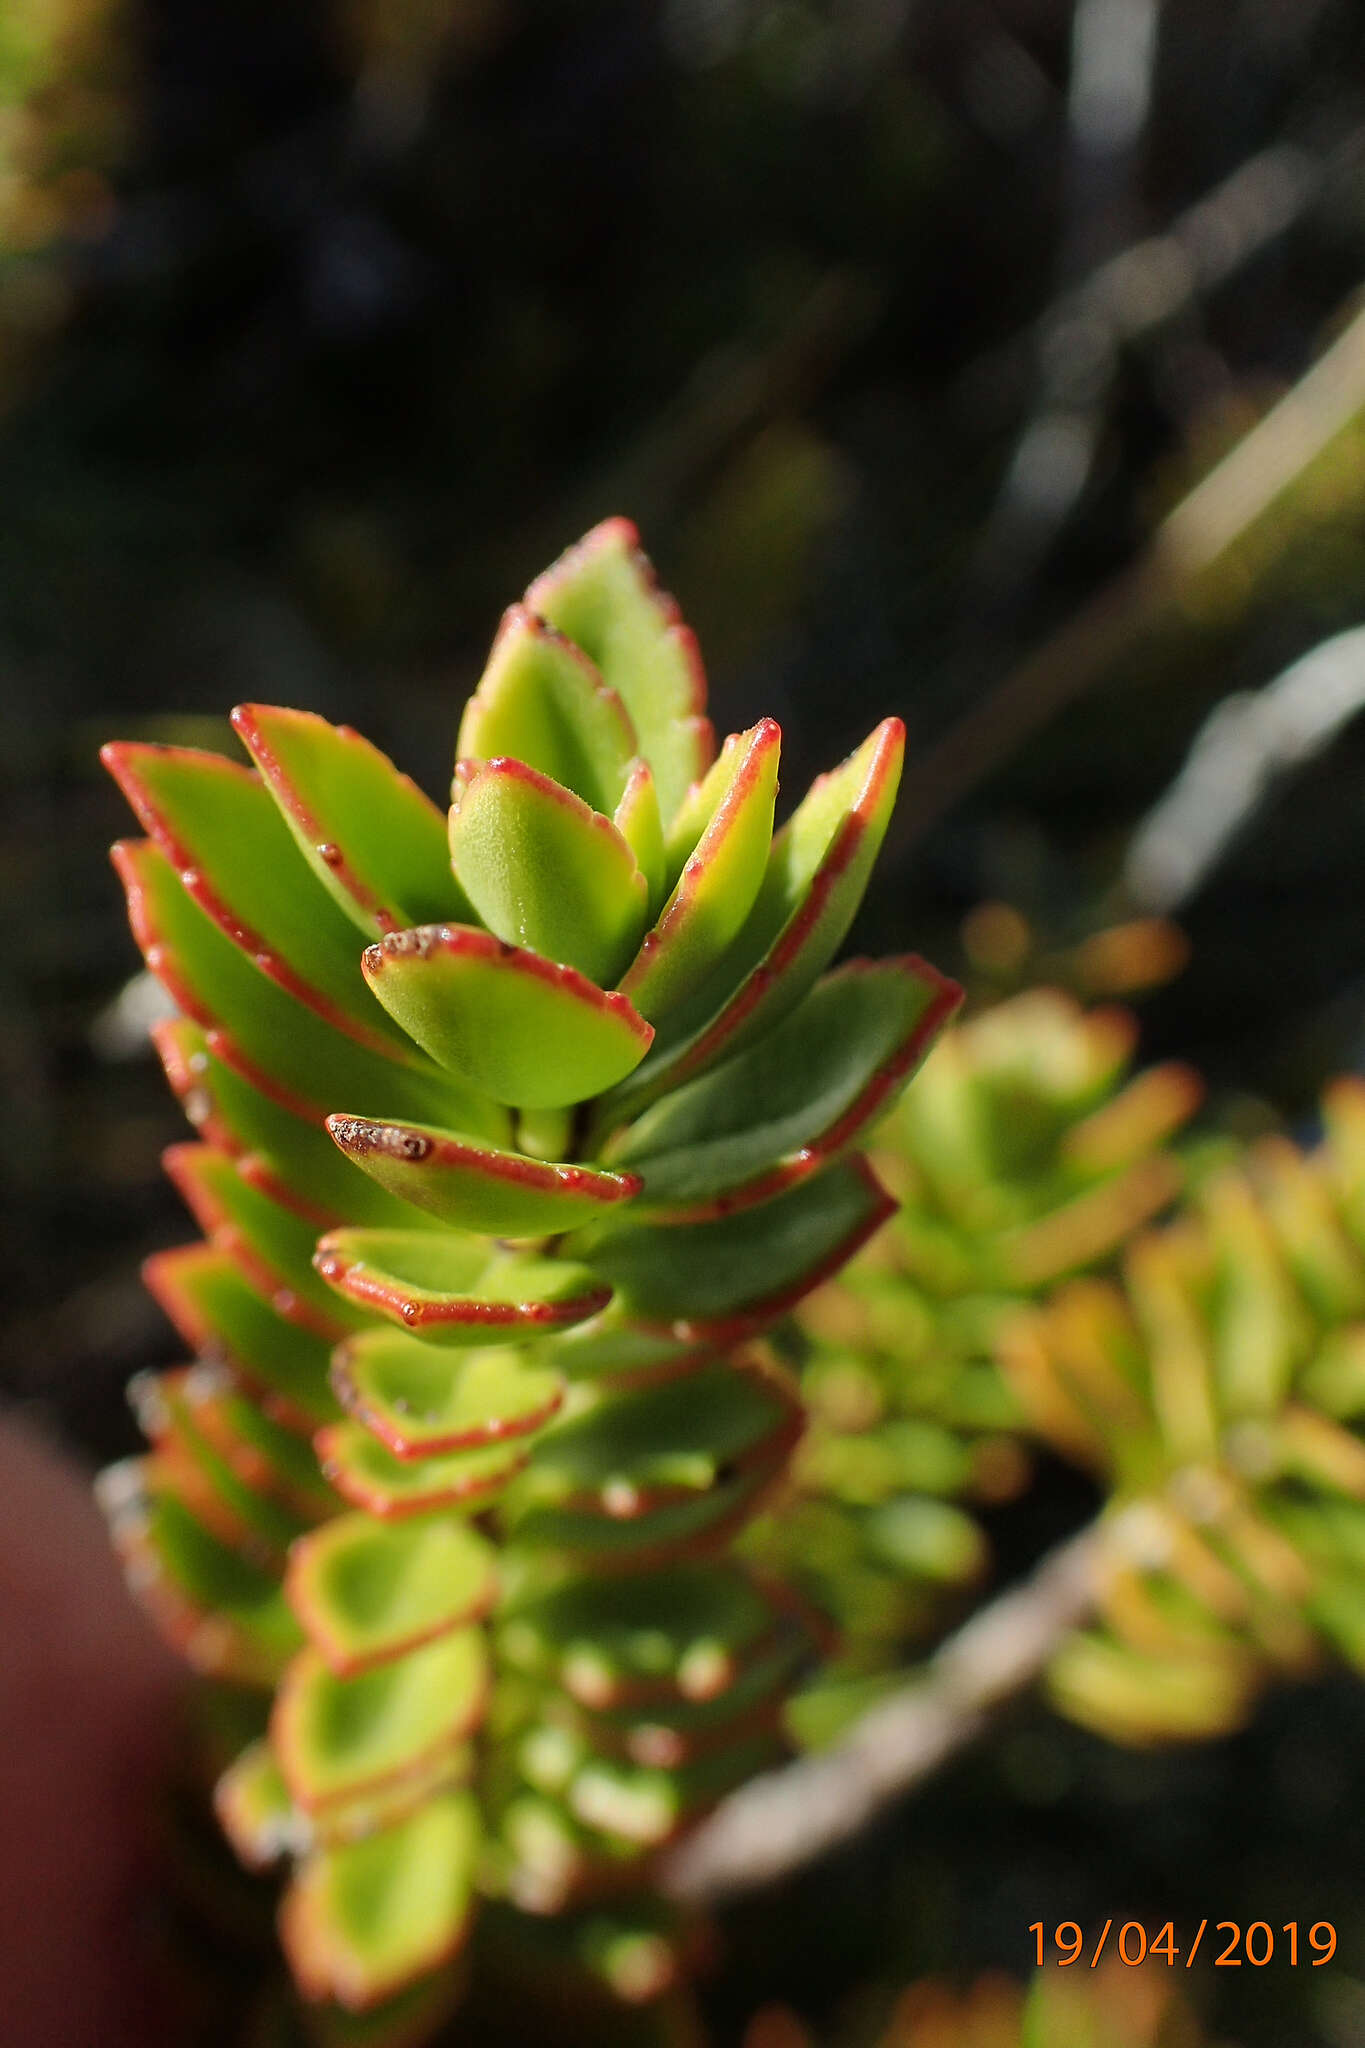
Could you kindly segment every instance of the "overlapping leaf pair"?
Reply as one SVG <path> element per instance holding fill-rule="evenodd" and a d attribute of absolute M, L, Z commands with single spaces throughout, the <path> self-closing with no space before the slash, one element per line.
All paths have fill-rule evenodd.
<path fill-rule="evenodd" d="M 1114 1738 L 1139 1742 L 1217 1734 L 1241 1721 L 1269 1677 L 1314 1666 L 1327 1647 L 1365 1669 L 1365 1637 L 1359 1591 L 1365 1527 L 1365 1083 L 1344 1079 L 1325 1098 L 1326 1140 L 1308 1156 L 1282 1136 L 1260 1141 L 1238 1166 L 1210 1178 L 1175 1224 L 1136 1239 L 1124 1261 L 1122 1283 L 1077 1281 L 1004 1332 L 1001 1356 L 1035 1430 L 1100 1475 L 1112 1496 L 1105 1515 L 1100 1625 L 1067 1642 L 1050 1671 L 1051 1692 L 1064 1711 Z"/>
<path fill-rule="evenodd" d="M 756 1553 L 782 1563 L 840 1622 L 844 1652 L 800 1703 L 799 1724 L 811 1737 L 825 1733 L 866 1697 L 865 1681 L 897 1667 L 905 1647 L 941 1613 L 945 1589 L 968 1584 L 985 1566 L 985 1543 L 965 1504 L 1007 1498 L 1026 1478 L 1025 1413 L 994 1360 L 995 1336 L 1010 1313 L 1067 1275 L 1103 1267 L 1136 1229 L 1169 1203 L 1181 1184 L 1181 1166 L 1166 1145 L 1196 1105 L 1200 1087 L 1190 1070 L 1170 1063 L 1129 1078 L 1136 1027 L 1126 1011 L 1083 1008 L 1062 992 L 1035 989 L 946 1031 L 914 1086 L 875 1137 L 877 1172 L 902 1200 L 896 1220 L 843 1273 L 799 1310 L 808 1345 L 801 1386 L 813 1422 L 797 1458 L 798 1498 L 753 1534 Z"/>
<path fill-rule="evenodd" d="M 506 616 L 462 724 L 449 820 L 363 738 L 310 714 L 250 705 L 233 718 L 255 766 L 174 748 L 116 744 L 105 755 L 149 836 L 116 850 L 138 941 L 180 1011 L 157 1044 L 200 1140 L 167 1156 L 205 1241 L 150 1260 L 147 1281 L 200 1362 L 139 1387 L 151 1455 L 106 1478 L 105 1493 L 135 1582 L 188 1657 L 208 1674 L 276 1691 L 267 1731 L 226 1773 L 218 1807 L 247 1859 L 296 1858 L 281 1920 L 295 1975 L 310 1998 L 370 2008 L 435 1968 L 460 1944 L 478 1886 L 546 1911 L 612 1886 L 767 1756 L 805 1636 L 787 1606 L 743 1570 L 709 1561 L 761 1502 L 800 1431 L 795 1389 L 754 1341 L 869 1236 L 893 1204 L 853 1146 L 909 1076 L 958 992 L 913 958 L 827 970 L 860 900 L 896 794 L 903 735 L 889 720 L 773 833 L 779 733 L 768 719 L 713 750 L 694 641 L 652 579 L 627 523 L 612 520 L 566 554 Z"/>

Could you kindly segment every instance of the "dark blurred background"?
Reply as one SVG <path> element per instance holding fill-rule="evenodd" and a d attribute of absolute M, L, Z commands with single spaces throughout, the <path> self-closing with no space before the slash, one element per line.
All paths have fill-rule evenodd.
<path fill-rule="evenodd" d="M 1191 964 L 1145 1011 L 1146 1049 L 1199 1061 L 1224 1118 L 1309 1117 L 1322 1078 L 1365 1057 L 1365 721 L 1365 461 L 1365 11 L 1356 0 L 106 0 L 8 0 L 0 17 L 0 962 L 2 1388 L 93 1458 L 132 1446 L 122 1383 L 173 1345 L 135 1276 L 140 1254 L 188 1234 L 157 1164 L 178 1120 L 142 1041 L 145 993 L 104 849 L 127 821 L 93 757 L 111 734 L 228 742 L 222 714 L 242 697 L 298 703 L 359 724 L 440 796 L 458 715 L 503 605 L 568 541 L 605 513 L 628 511 L 701 636 L 722 731 L 771 711 L 784 723 L 788 791 L 895 709 L 911 730 L 907 791 L 859 937 L 957 964 L 962 915 L 991 898 L 1023 909 L 1046 948 L 1137 910 L 1172 912 L 1191 937 Z M 1365 2042 L 1365 1905 L 1357 1875 L 1365 1700 L 1341 1686 L 1292 1696 L 1238 1743 L 1142 1767 L 1039 1719 L 987 1763 L 967 1766 L 843 1870 L 741 1915 L 714 2000 L 723 2038 L 768 1994 L 827 2017 L 926 1966 L 1026 1965 L 1029 1920 L 1152 1912 L 1337 1919 L 1346 1973 L 1218 1985 L 1228 2028 L 1248 2043 Z M 1019 1558 L 1050 1535 L 1046 1514 L 1018 1533 Z"/>

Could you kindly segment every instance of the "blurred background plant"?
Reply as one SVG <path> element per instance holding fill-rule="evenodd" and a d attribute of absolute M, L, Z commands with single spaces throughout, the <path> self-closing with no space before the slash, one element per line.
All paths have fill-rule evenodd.
<path fill-rule="evenodd" d="M 477 675 L 501 595 L 602 514 L 629 510 L 703 640 L 722 728 L 771 708 L 783 721 L 790 791 L 890 710 L 907 718 L 911 766 L 883 876 L 854 942 L 921 952 L 989 997 L 1057 982 L 1089 1003 L 1129 999 L 1121 952 L 1096 974 L 1093 934 L 1178 916 L 1189 963 L 1146 996 L 1135 1073 L 1187 1061 L 1207 1079 L 1203 1128 L 1241 1140 L 1283 1122 L 1309 1146 L 1323 1080 L 1360 1066 L 1365 1012 L 1361 935 L 1365 549 L 1365 18 L 1341 0 L 688 0 L 370 5 L 334 0 L 23 0 L 0 28 L 0 918 L 0 1060 L 8 1111 L 0 1175 L 4 1389 L 93 1461 L 133 1448 L 122 1383 L 174 1346 L 135 1278 L 138 1254 L 184 1235 L 157 1161 L 177 1126 L 145 1047 L 146 987 L 135 981 L 105 847 L 120 821 L 93 754 L 110 731 L 228 744 L 218 708 L 240 698 L 296 702 L 356 723 L 441 788 L 451 715 Z M 994 1737 L 834 1859 L 728 1911 L 701 1995 L 712 2038 L 736 2041 L 765 2000 L 874 2041 L 896 1987 L 929 1973 L 1028 1968 L 1031 1921 L 1136 1916 L 1334 1918 L 1342 1940 L 1327 1970 L 1218 1973 L 1215 2035 L 1339 2048 L 1365 2034 L 1365 1899 L 1343 1815 L 1365 1790 L 1356 1681 L 1327 1677 L 1269 1695 L 1243 1730 L 1211 1744 L 1130 1754 L 1025 1702 Z M 971 1467 L 952 1583 L 986 1557 L 1009 1584 L 1099 1507 L 1095 1483 L 1042 1447 L 1028 1486 L 996 1413 L 948 1436 Z M 954 1615 L 952 1586 L 881 1639 L 927 1643 Z"/>

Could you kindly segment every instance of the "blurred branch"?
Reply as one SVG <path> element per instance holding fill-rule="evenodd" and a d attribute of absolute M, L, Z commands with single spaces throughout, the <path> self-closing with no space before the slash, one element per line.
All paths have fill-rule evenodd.
<path fill-rule="evenodd" d="M 1365 626 L 1345 631 L 1319 644 L 1260 691 L 1233 693 L 1220 702 L 1197 731 L 1182 770 L 1137 829 L 1123 870 L 1126 895 L 1148 911 L 1172 912 L 1196 892 L 1278 778 L 1323 750 L 1365 705 Z"/>
<path fill-rule="evenodd" d="M 1303 377 L 1168 515 L 1135 565 L 1102 589 L 1052 637 L 1004 678 L 911 767 L 904 780 L 900 828 L 891 842 L 901 852 L 937 822 L 962 796 L 1065 705 L 1088 689 L 1258 521 L 1365 406 L 1365 317 L 1362 311 Z"/>
<path fill-rule="evenodd" d="M 1174 221 L 1166 232 L 1137 242 L 1095 269 L 1084 282 L 1055 301 L 1026 335 L 967 375 L 968 391 L 990 378 L 1017 382 L 1035 364 L 1041 386 L 977 549 L 973 580 L 997 601 L 1017 589 L 1040 561 L 1079 501 L 1090 478 L 1123 351 L 1170 325 L 1294 226 L 1331 181 L 1358 169 L 1364 132 L 1357 127 L 1323 156 L 1284 142 L 1260 152 Z"/>
<path fill-rule="evenodd" d="M 730 1796 L 665 1862 L 662 1889 L 678 1901 L 713 1902 L 752 1890 L 790 1874 L 854 1837 L 887 1806 L 920 1783 L 983 1733 L 993 1713 L 1033 1684 L 1065 1636 L 1085 1619 L 1093 1602 L 1098 1537 L 1089 1527 L 1047 1555 L 1027 1581 L 999 1596 L 946 1641 L 914 1682 L 866 1713 L 837 1745 L 757 1778 Z"/>

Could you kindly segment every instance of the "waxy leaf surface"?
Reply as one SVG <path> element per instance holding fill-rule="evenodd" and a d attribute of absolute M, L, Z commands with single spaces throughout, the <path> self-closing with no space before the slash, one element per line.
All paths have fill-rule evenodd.
<path fill-rule="evenodd" d="M 429 926 L 395 936 L 368 950 L 364 958 L 365 974 L 384 1006 L 432 1056 L 491 1097 L 521 1107 L 554 1107 L 581 1102 L 612 1086 L 639 1064 L 653 1033 L 623 995 L 605 993 L 583 975 L 465 926 Z"/>
<path fill-rule="evenodd" d="M 600 985 L 614 984 L 632 957 L 648 916 L 648 890 L 629 845 L 612 823 L 558 783 L 514 759 L 496 759 L 482 766 L 468 764 L 457 774 L 450 816 L 450 849 L 456 873 L 483 923 L 502 941 L 528 948 L 553 963 L 572 966 Z"/>
<path fill-rule="evenodd" d="M 236 1158 L 239 1170 L 254 1185 L 323 1228 L 341 1222 L 422 1228 L 422 1214 L 353 1165 L 332 1141 L 324 1125 L 295 1113 L 230 1067 L 211 1050 L 208 1033 L 190 1019 L 181 1017 L 156 1023 L 151 1034 L 165 1070 L 187 1116 L 203 1140 Z"/>
<path fill-rule="evenodd" d="M 639 1176 L 579 1165 L 546 1163 L 516 1152 L 478 1144 L 428 1125 L 386 1123 L 336 1114 L 326 1124 L 336 1147 L 384 1189 L 455 1227 L 511 1238 L 560 1233 L 616 1208 L 640 1191 Z"/>
<path fill-rule="evenodd" d="M 318 1853 L 305 1861 L 284 1900 L 280 1929 L 293 1970 L 306 1995 L 359 2011 L 384 2001 L 416 1977 L 433 1971 L 463 1943 L 470 1917 L 480 1834 L 478 1808 L 470 1794 L 452 1793 L 438 1798 L 396 1825 L 360 1841 Z"/>
<path fill-rule="evenodd" d="M 231 719 L 311 869 L 352 923 L 368 937 L 421 922 L 466 918 L 469 910 L 450 872 L 443 814 L 378 748 L 347 726 L 337 727 L 312 712 L 252 704 L 237 707 Z"/>
<path fill-rule="evenodd" d="M 764 1204 L 731 1217 L 681 1226 L 618 1225 L 591 1226 L 566 1242 L 617 1290 L 621 1313 L 647 1322 L 671 1323 L 676 1336 L 735 1336 L 773 1320 L 847 1259 L 895 1207 L 861 1159 L 838 1163 Z"/>
<path fill-rule="evenodd" d="M 186 748 L 120 744 L 104 748 L 102 756 L 143 825 L 175 867 L 188 894 L 261 971 L 342 1032 L 371 1047 L 405 1059 L 410 1050 L 368 996 L 359 969 L 360 940 L 354 925 L 313 877 L 266 786 L 255 773 L 223 757 Z"/>
<path fill-rule="evenodd" d="M 357 1512 L 342 1517 L 303 1538 L 294 1547 L 284 1583 L 289 1603 L 333 1672 L 342 1677 L 391 1660 L 483 1615 L 494 1597 L 493 1551 L 487 1542 L 456 1517 L 442 1514 L 383 1524 Z"/>
<path fill-rule="evenodd" d="M 796 1397 L 768 1373 L 726 1362 L 634 1392 L 600 1395 L 586 1412 L 552 1425 L 536 1443 L 528 1470 L 516 1490 L 516 1501 L 571 1500 L 626 1520 L 662 1499 L 705 1491 L 793 1420 Z"/>
<path fill-rule="evenodd" d="M 611 1164 L 633 1168 L 645 1176 L 640 1212 L 665 1211 L 678 1222 L 753 1205 L 806 1177 L 859 1139 L 871 1121 L 887 1111 L 960 998 L 958 988 L 915 959 L 848 965 L 823 979 L 794 1011 L 760 1042 L 650 1107 L 606 1149 Z"/>
<path fill-rule="evenodd" d="M 676 603 L 659 589 L 639 548 L 638 532 L 629 521 L 617 518 L 603 522 L 536 579 L 525 595 L 526 608 L 551 622 L 591 658 L 607 684 L 621 696 L 655 775 L 663 818 L 671 817 L 691 784 L 707 770 L 715 743 L 705 714 L 706 682 L 694 635 L 682 622 Z"/>
<path fill-rule="evenodd" d="M 401 1459 L 361 1422 L 336 1424 L 319 1434 L 316 1447 L 329 1481 L 349 1503 L 381 1518 L 398 1517 L 444 1507 L 480 1508 L 525 1465 L 530 1450 L 515 1439 L 433 1457 Z"/>
<path fill-rule="evenodd" d="M 542 619 L 517 604 L 504 615 L 483 676 L 464 713 L 457 742 L 458 760 L 485 761 L 506 756 L 523 762 L 567 788 L 595 810 L 610 817 L 622 799 L 638 745 L 634 729 L 619 695 L 609 688 L 584 652 Z"/>
<path fill-rule="evenodd" d="M 283 1319 L 252 1286 L 229 1255 L 209 1244 L 192 1244 L 154 1255 L 143 1264 L 143 1282 L 188 1345 L 201 1357 L 229 1361 L 234 1371 L 304 1427 L 333 1419 L 339 1411 L 328 1381 L 331 1344 Z"/>
<path fill-rule="evenodd" d="M 167 1172 L 207 1237 L 235 1260 L 249 1284 L 259 1291 L 280 1316 L 320 1337 L 336 1339 L 365 1318 L 352 1303 L 333 1295 L 312 1267 L 316 1234 L 314 1226 L 247 1184 L 229 1156 L 208 1145 L 183 1144 L 169 1147 L 162 1157 Z"/>
<path fill-rule="evenodd" d="M 325 1237 L 317 1247 L 317 1269 L 336 1292 L 360 1308 L 386 1317 L 438 1342 L 457 1345 L 519 1341 L 589 1317 L 606 1304 L 611 1291 L 582 1266 L 532 1253 L 500 1250 L 471 1234 L 392 1231 L 340 1230 Z"/>
<path fill-rule="evenodd" d="M 771 843 L 781 732 L 773 720 L 764 720 L 747 734 L 732 736 L 699 789 L 700 802 L 711 805 L 703 831 L 684 858 L 670 898 L 619 985 L 643 1015 L 655 1022 L 703 985 L 745 922 L 762 881 Z"/>
<path fill-rule="evenodd" d="M 391 1330 L 373 1330 L 350 1340 L 335 1353 L 332 1378 L 340 1401 L 397 1456 L 424 1459 L 521 1437 L 542 1427 L 559 1408 L 564 1393 L 558 1373 L 525 1365 L 518 1353 L 505 1350 L 451 1351 Z"/>
<path fill-rule="evenodd" d="M 314 1648 L 302 1650 L 284 1675 L 272 1715 L 270 1740 L 292 1797 L 307 1809 L 360 1794 L 413 1771 L 442 1750 L 450 1750 L 471 1733 L 481 1717 L 490 1678 L 483 1631 L 475 1627 L 457 1630 L 392 1663 L 350 1678 L 337 1677 Z"/>
<path fill-rule="evenodd" d="M 507 1611 L 499 1637 L 502 1654 L 519 1669 L 563 1687 L 584 1706 L 600 1709 L 628 1700 L 711 1699 L 727 1689 L 740 1665 L 771 1635 L 775 1621 L 773 1609 L 748 1576 L 735 1566 L 680 1564 L 643 1578 L 575 1579 L 547 1593 L 517 1601 Z"/>
<path fill-rule="evenodd" d="M 166 856 L 150 841 L 119 843 L 113 860 L 127 891 L 132 928 L 148 964 L 179 1007 L 210 1033 L 216 1055 L 263 1090 L 281 1096 L 299 1113 L 319 1120 L 341 1101 L 369 1115 L 422 1118 L 505 1143 L 508 1133 L 507 1113 L 410 1048 L 412 1064 L 405 1065 L 339 1034 L 322 1018 L 261 973 L 186 893 Z"/>
<path fill-rule="evenodd" d="M 706 982 L 688 1002 L 668 1017 L 665 1035 L 642 1066 L 602 1109 L 603 1124 L 734 1055 L 773 1028 L 807 993 L 840 946 L 860 903 L 892 812 L 903 757 L 904 731 L 899 719 L 886 720 L 842 767 L 817 779 L 794 815 L 774 838 L 765 874 L 747 920 Z"/>

